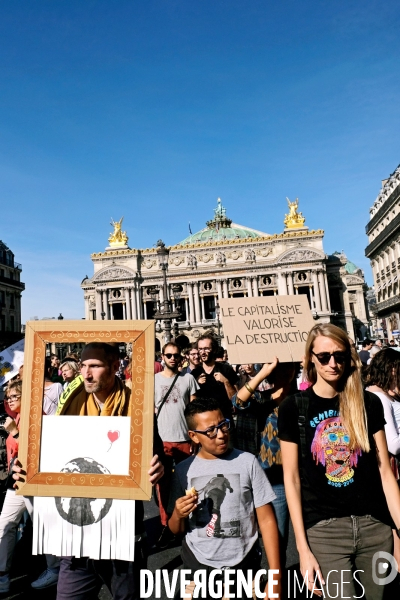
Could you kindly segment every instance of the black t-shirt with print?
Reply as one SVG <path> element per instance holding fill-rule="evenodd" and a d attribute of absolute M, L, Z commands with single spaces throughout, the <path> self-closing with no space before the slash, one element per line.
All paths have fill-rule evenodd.
<path fill-rule="evenodd" d="M 309 400 L 305 430 L 306 437 L 307 455 L 304 461 L 301 457 L 300 439 L 298 420 L 299 412 L 294 395 L 286 398 L 279 407 L 278 427 L 280 440 L 299 444 L 299 456 L 302 463 L 302 483 L 301 487 L 303 516 L 306 529 L 325 519 L 369 515 L 387 524 L 392 524 L 382 486 L 378 465 L 376 448 L 373 435 L 380 430 L 384 430 L 385 423 L 382 402 L 373 394 L 366 392 L 364 397 L 367 417 L 367 422 L 371 451 L 367 453 L 360 450 L 351 452 L 349 448 L 349 438 L 338 412 L 338 397 L 332 399 L 320 398 L 311 388 L 303 393 Z"/>
<path fill-rule="evenodd" d="M 201 389 L 196 393 L 197 397 L 208 398 L 212 398 L 219 402 L 221 410 L 226 418 L 231 418 L 232 414 L 232 402 L 226 391 L 225 384 L 217 381 L 214 377 L 215 373 L 219 372 L 228 379 L 229 383 L 233 386 L 237 383 L 238 378 L 232 367 L 225 363 L 217 361 L 211 373 L 206 373 L 202 365 L 195 368 L 190 374 L 197 380 L 204 373 L 206 376 L 206 382 L 202 384 L 199 383 Z"/>

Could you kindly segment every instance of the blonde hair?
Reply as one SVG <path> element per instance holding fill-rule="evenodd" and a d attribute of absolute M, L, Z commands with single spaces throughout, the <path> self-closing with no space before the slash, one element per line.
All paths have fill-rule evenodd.
<path fill-rule="evenodd" d="M 65 360 L 60 366 L 59 368 L 61 371 L 63 367 L 67 367 L 73 371 L 75 375 L 75 377 L 80 374 L 80 367 L 78 363 L 72 360 Z"/>
<path fill-rule="evenodd" d="M 338 392 L 339 398 L 339 411 L 350 438 L 350 446 L 353 450 L 358 448 L 366 452 L 370 452 L 370 445 L 368 436 L 367 421 L 364 399 L 364 394 L 361 376 L 361 363 L 355 348 L 351 346 L 349 338 L 343 330 L 331 323 L 315 325 L 310 331 L 306 344 L 304 369 L 308 380 L 313 386 L 318 379 L 315 367 L 311 359 L 314 342 L 319 335 L 329 338 L 344 347 L 347 355 L 344 372 L 340 380 Z"/>
<path fill-rule="evenodd" d="M 22 380 L 14 380 L 9 383 L 5 390 L 5 394 L 7 398 L 8 397 L 8 393 L 12 390 L 14 389 L 20 394 L 22 394 Z"/>

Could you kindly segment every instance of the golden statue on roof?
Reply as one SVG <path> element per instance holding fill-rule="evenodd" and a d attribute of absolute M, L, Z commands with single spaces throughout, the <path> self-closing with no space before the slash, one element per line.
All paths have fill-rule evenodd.
<path fill-rule="evenodd" d="M 296 229 L 304 227 L 305 217 L 303 217 L 301 212 L 297 212 L 299 202 L 297 197 L 292 203 L 288 198 L 286 198 L 289 208 L 289 214 L 285 214 L 284 224 L 287 229 Z"/>
<path fill-rule="evenodd" d="M 121 230 L 123 220 L 123 216 L 119 221 L 115 222 L 111 217 L 111 222 L 110 224 L 114 227 L 114 231 L 110 235 L 108 239 L 111 248 L 116 248 L 127 247 L 128 239 L 126 232 Z"/>

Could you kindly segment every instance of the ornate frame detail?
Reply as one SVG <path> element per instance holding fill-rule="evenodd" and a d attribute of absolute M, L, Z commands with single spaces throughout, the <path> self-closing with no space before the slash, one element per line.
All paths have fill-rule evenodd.
<path fill-rule="evenodd" d="M 154 406 L 154 321 L 61 321 L 57 323 L 46 321 L 29 321 L 26 326 L 23 397 L 22 401 L 19 458 L 26 471 L 26 482 L 20 485 L 17 494 L 28 496 L 98 497 L 103 498 L 138 499 L 148 500 L 151 498 L 151 486 L 148 480 L 148 467 L 152 454 Z M 129 476 L 115 474 L 107 475 L 39 472 L 41 438 L 44 367 L 46 345 L 53 342 L 62 343 L 72 341 L 87 343 L 97 341 L 131 343 L 133 351 L 132 376 L 132 390 L 130 402 L 131 436 L 129 463 Z M 64 417 L 67 427 L 69 417 Z"/>

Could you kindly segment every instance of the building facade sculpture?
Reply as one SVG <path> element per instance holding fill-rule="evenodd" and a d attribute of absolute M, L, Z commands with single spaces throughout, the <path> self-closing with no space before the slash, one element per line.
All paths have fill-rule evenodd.
<path fill-rule="evenodd" d="M 285 218 L 285 232 L 272 235 L 234 223 L 226 216 L 226 211 L 219 198 L 213 219 L 207 221 L 205 228 L 170 248 L 167 276 L 172 308 L 179 307 L 182 315 L 178 323 L 182 346 L 195 340 L 205 331 L 218 326 L 216 307 L 219 299 L 230 297 L 306 294 L 316 321 L 335 322 L 347 330 L 353 336 L 361 337 L 368 324 L 364 296 L 366 288 L 362 272 L 353 265 L 350 273 L 346 268 L 349 263 L 344 255 L 328 257 L 323 250 L 323 230 L 310 230 L 304 224 L 305 218 L 297 212 L 298 204 L 296 199 L 290 229 Z M 84 293 L 86 319 L 141 319 L 152 318 L 155 310 L 153 298 L 149 292 L 157 288 L 159 301 L 163 303 L 162 271 L 158 263 L 156 248 L 128 249 L 109 248 L 105 251 L 91 255 L 94 266 L 94 275 L 81 283 Z M 162 322 L 157 325 L 158 346 L 164 344 Z"/>
<path fill-rule="evenodd" d="M 374 287 L 376 302 L 374 306 L 374 322 L 375 334 L 381 337 L 392 339 L 393 332 L 398 332 L 400 328 L 399 316 L 400 312 L 399 282 L 400 276 L 400 164 L 389 178 L 382 181 L 382 188 L 370 210 L 370 221 L 366 227 L 369 243 L 365 251 L 366 256 L 370 259 L 374 280 Z M 397 337 L 397 333 L 393 336 Z"/>
<path fill-rule="evenodd" d="M 25 284 L 20 281 L 20 274 L 22 270 L 21 264 L 15 262 L 13 252 L 0 240 L 0 350 L 10 346 L 21 338 L 21 296 L 22 292 L 25 288 Z"/>

